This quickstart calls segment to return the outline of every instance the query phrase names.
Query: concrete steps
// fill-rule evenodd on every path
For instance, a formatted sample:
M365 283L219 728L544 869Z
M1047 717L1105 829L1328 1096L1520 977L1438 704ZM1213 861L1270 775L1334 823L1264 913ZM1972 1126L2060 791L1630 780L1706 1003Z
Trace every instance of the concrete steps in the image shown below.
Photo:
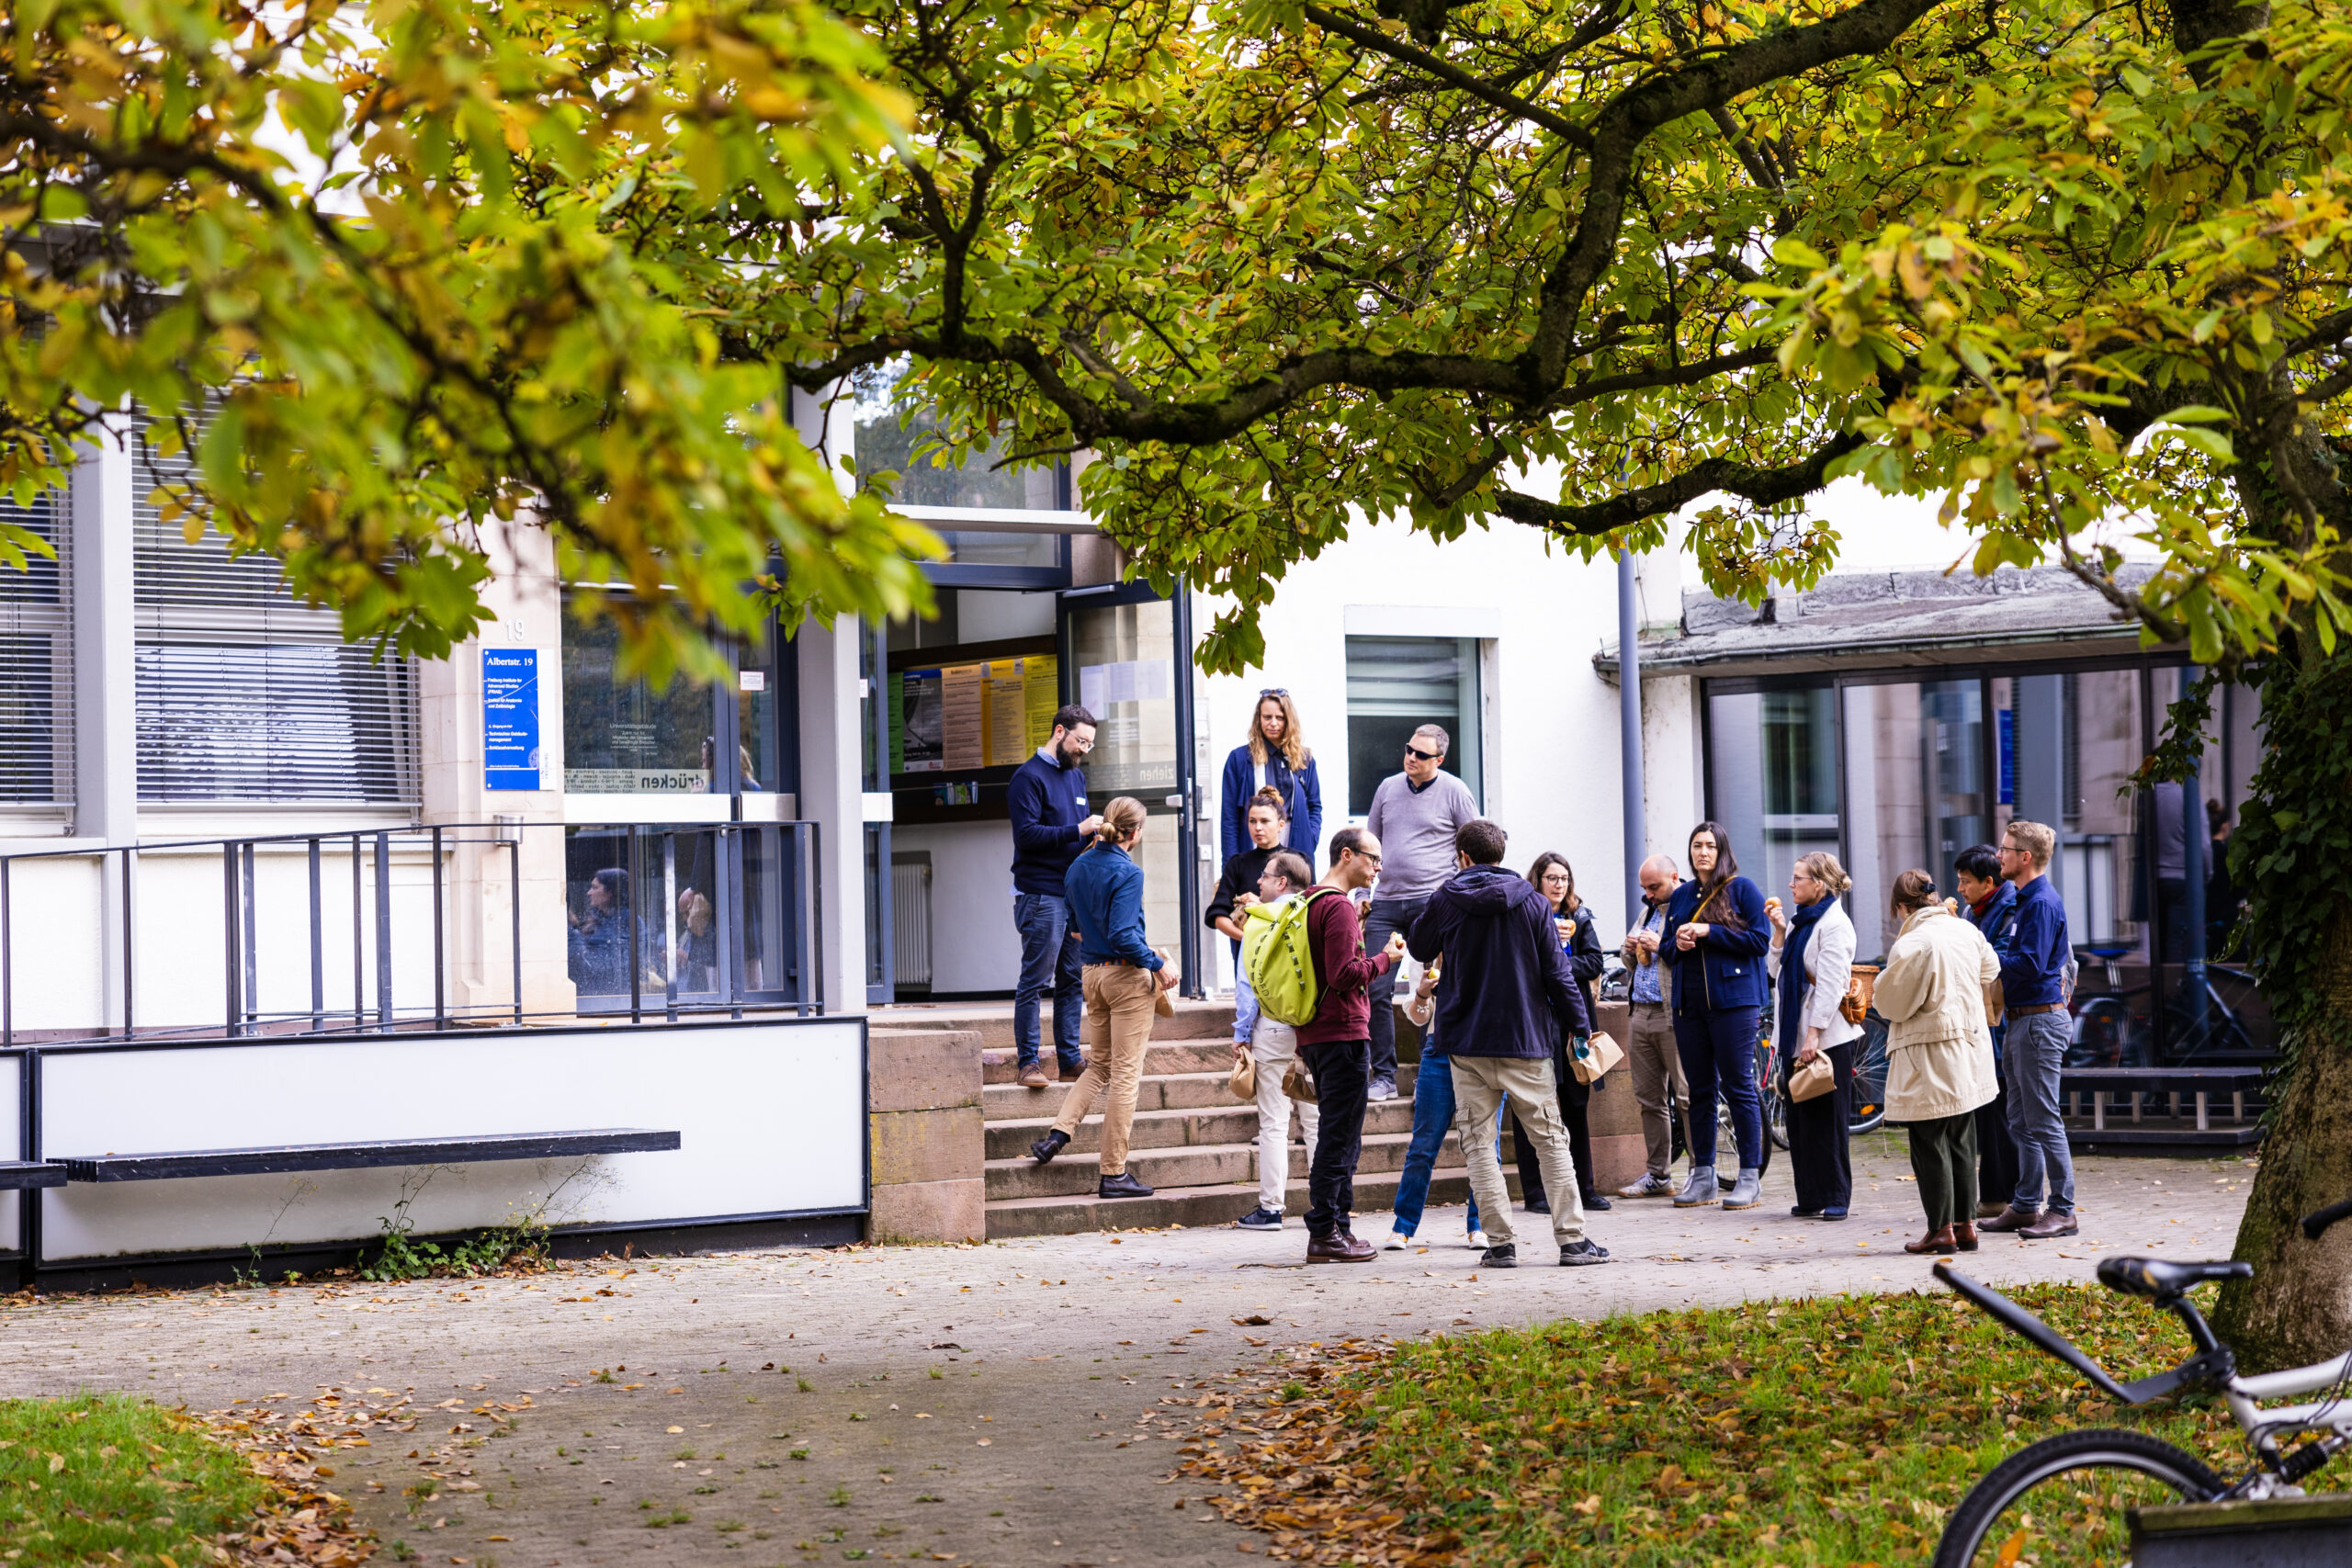
M1130 1131L1130 1153L1190 1146L1255 1145L1259 1120L1254 1105L1241 1105L1224 1095L1222 1106L1138 1110ZM1028 1147L1049 1129L1060 1097L1043 1091L1035 1098L1046 1101L1033 1116L989 1121L986 1124L987 1159L1028 1162ZM1409 1134L1412 1122L1411 1102L1400 1100L1369 1106L1363 1129L1367 1134L1400 1133ZM1099 1116L1084 1122L1057 1163L1075 1156L1099 1153L1102 1125ZM1299 1136L1297 1120L1294 1117L1291 1135L1295 1145Z
M1069 1089L1058 1077L1042 1091L1019 1087L1008 1019L998 1032L985 1020L957 1020L957 1027L977 1030L982 1037L985 1208L989 1236L1041 1235L1094 1230L1225 1224L1255 1208L1257 1190L1256 1107L1234 1100L1226 1086L1231 1067L1231 1004L1180 1003L1176 1018L1159 1020L1147 1058L1130 1138L1128 1169L1157 1190L1151 1199L1099 1199L1101 1130L1099 1114L1083 1122L1068 1148L1042 1168L1029 1156L1028 1147L1049 1128ZM1369 1107L1356 1182L1358 1213L1371 1220L1391 1205L1413 1123L1408 1059L1398 1099ZM1287 1162L1285 1210L1295 1232L1306 1207L1306 1178L1311 1156L1294 1125ZM1451 1136L1440 1152L1430 1202L1460 1203L1468 1196L1466 1172ZM1401 1031L1400 1045L1410 1058L1413 1036Z

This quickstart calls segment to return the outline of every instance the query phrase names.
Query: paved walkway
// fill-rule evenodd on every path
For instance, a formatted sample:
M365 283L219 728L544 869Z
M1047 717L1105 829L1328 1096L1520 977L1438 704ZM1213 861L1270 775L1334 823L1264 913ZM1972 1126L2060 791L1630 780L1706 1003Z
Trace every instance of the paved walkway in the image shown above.
M53 1299L0 1314L0 1393L124 1388L210 1410L240 1401L368 1436L331 1460L367 1522L426 1562L505 1568L605 1563L763 1564L914 1558L996 1565L1227 1562L1258 1544L1167 1485L1182 1403L1283 1342L1413 1335L1751 1298L1915 1288L1927 1269L1899 1247L1920 1228L1900 1143L1882 1136L1858 1145L1855 1217L1841 1226L1791 1220L1785 1160L1774 1164L1763 1209L1737 1214L1623 1202L1592 1227L1621 1261L1604 1269L1476 1272L1457 1209L1430 1212L1419 1247L1357 1267L1306 1267L1297 1222L1277 1237L1227 1229L1056 1237L977 1247L733 1255L598 1266L537 1279ZM2077 1242L1993 1239L1964 1266L1991 1281L2087 1278L2103 1252L2225 1256L2253 1170L2242 1161L2093 1158L2079 1166L2087 1231Z

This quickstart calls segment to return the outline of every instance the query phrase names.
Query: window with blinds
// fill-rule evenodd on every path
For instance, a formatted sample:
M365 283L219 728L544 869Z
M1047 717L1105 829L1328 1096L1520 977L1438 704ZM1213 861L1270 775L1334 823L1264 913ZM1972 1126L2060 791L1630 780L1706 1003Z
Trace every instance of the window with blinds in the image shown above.
M183 452L164 457L143 438L133 452L134 567L139 791L141 802L413 804L420 796L414 662L344 642L336 614L302 604L287 590L278 562L263 556L233 557L217 531L187 543L181 517L165 521L155 491L185 484L192 463Z
M69 803L73 797L74 704L68 510L63 494L51 491L24 506L0 495L0 518L39 535L57 547L56 559L28 555L27 571L0 562L0 806Z

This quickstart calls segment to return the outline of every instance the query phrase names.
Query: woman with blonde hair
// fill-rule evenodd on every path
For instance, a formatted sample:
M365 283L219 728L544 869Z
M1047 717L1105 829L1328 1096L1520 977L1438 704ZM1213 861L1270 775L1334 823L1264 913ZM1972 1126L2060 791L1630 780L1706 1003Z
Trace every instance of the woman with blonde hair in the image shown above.
M1852 1185L1849 1143L1853 1078L1853 1042L1862 1034L1861 1026L1846 1021L1839 1008L1849 987L1857 942L1856 930L1838 899L1852 886L1834 854L1816 851L1797 859L1789 882L1793 914L1772 898L1765 909L1773 929L1766 968L1777 985L1776 1017L1781 1066L1778 1090L1786 1101L1789 1150L1797 1199L1792 1215L1837 1222L1848 1218ZM1833 1073L1833 1091L1802 1100L1790 1100L1792 1071L1826 1054Z
M1283 802L1288 820L1287 847L1316 865L1324 812L1314 753L1305 743L1296 705L1286 688L1268 688L1258 694L1247 741L1228 754L1220 788L1222 857L1227 861L1251 848L1246 813L1261 791L1271 789Z
M1920 1241L1905 1243L1905 1251L1919 1256L1977 1250L1974 1111L1996 1097L1997 1086L1984 1003L1986 987L2000 973L1999 960L1977 927L1950 912L1927 872L1914 869L1896 877L1892 903L1900 929L1876 986L1875 1007L1889 1023L1886 1120L1907 1124L1912 1161L1928 1228Z
M1068 1145L1100 1096L1103 1100L1098 1191L1101 1198L1149 1197L1154 1190L1127 1171L1127 1156L1142 1067L1149 1046L1158 995L1176 985L1177 974L1146 942L1143 901L1144 874L1132 856L1148 818L1140 801L1123 795L1104 807L1095 843L1074 861L1065 877L1066 900L1081 948L1087 1066L1069 1091L1051 1129L1030 1147L1033 1158L1046 1164Z

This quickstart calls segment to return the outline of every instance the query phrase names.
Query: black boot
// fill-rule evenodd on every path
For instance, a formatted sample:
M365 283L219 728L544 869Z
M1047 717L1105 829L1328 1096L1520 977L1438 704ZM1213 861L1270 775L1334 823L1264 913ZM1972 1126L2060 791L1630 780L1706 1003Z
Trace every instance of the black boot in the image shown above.
M1055 1128L1034 1143L1030 1149L1033 1158L1041 1165L1051 1161L1070 1141L1067 1134Z

